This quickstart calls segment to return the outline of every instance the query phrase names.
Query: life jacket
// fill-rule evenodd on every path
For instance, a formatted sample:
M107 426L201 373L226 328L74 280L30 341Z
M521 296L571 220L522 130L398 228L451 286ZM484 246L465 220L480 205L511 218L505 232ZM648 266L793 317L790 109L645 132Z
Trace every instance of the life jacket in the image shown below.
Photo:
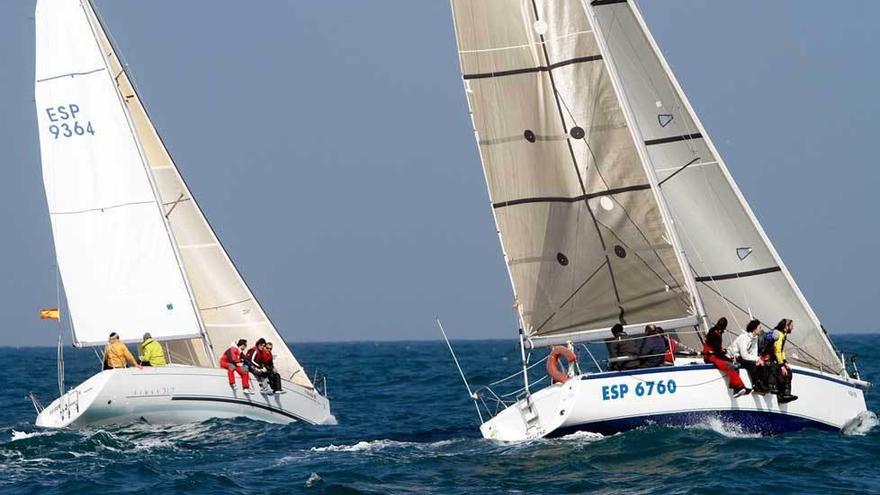
M773 347L775 342L779 336L777 331L773 329L762 331L758 339L758 355L763 356L772 355L774 351Z
M670 337L666 337L667 349L665 356L665 362L674 364L674 359L675 353L677 346L677 342Z
M241 361L241 352L237 346L232 346L224 352L220 361L224 361L229 364L239 364Z

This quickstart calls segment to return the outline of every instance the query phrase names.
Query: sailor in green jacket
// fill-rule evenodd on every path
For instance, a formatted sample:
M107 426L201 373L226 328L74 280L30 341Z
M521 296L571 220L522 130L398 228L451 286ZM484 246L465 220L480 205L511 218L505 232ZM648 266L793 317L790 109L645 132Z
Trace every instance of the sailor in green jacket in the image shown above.
M148 332L143 335L143 341L139 346L139 360L141 365L144 366L161 367L167 364L163 349L160 343L152 339L151 334Z

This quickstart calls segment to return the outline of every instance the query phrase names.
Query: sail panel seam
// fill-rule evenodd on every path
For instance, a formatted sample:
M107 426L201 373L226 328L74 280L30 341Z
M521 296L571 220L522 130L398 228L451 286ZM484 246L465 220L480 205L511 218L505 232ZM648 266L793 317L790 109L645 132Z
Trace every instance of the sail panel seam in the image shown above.
M773 273L781 271L781 267L777 266L772 267L741 272L710 276L699 276L694 278L698 282L703 282L723 280L734 279Z
M524 198L494 203L493 208L497 209L505 207L531 203L555 202L568 203L575 203L599 197L615 195L622 193L649 190L651 186L647 184L636 185L623 187L581 195L574 197L540 197Z
M675 142L688 140L695 139L701 139L703 136L699 133L693 133L691 134L687 134L654 139L645 141L645 145L647 146L670 143Z
M150 205L155 205L155 201L149 199L148 201L132 202L125 203L101 207L96 207L87 209L66 211L56 212L58 211L50 211L50 215L71 215L92 212L100 211L102 212L106 210L121 208L129 206Z
M67 77L72 77L81 76L93 74L106 70L106 68L93 69L95 70L79 72L72 72L40 79L37 79L35 82L39 83Z
M515 69L495 72L464 74L463 77L464 80L491 78L530 73L545 72L568 65L595 61L603 59L601 55L590 55L566 60L543 66Z

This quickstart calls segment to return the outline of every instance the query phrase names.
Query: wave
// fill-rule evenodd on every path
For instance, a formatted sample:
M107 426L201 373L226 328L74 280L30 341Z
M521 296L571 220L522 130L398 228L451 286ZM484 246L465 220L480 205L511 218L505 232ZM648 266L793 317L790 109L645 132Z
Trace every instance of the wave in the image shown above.
M860 436L864 436L866 435L877 426L880 425L880 420L874 412L870 411L866 411L861 413L846 424L841 430L845 435Z
M428 450L449 445L458 441L457 439L452 439L426 443L398 441L387 439L380 439L371 441L362 441L349 445L337 445L333 444L322 447L311 447L310 452L375 452L390 448Z
M38 431L30 432L18 431L13 429L10 433L11 437L10 442L13 442L41 436L45 436L54 434L54 431Z

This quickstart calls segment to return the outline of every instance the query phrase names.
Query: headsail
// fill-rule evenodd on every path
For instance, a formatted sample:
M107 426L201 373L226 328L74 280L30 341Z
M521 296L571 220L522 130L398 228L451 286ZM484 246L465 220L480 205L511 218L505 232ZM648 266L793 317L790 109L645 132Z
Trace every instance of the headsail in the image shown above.
M42 1L36 7L36 76L35 91L44 181L60 271L64 281L77 343L81 345L105 344L108 332L116 330L125 341L139 340L145 329L164 339L200 336L200 327L174 247L165 227L161 207L157 201L150 176L144 165L114 84L79 1Z
M795 319L796 331L791 335L789 356L801 364L838 373L842 365L815 314L803 296L746 202L675 79L646 27L634 1L592 1L584 4L584 9L594 13L597 27L605 38L609 58L614 65L635 118L634 126L644 141L678 232L697 281L699 293L710 317L728 316L735 328L742 329L752 316L771 326L783 317Z
M531 340L563 335L568 340L622 321L631 325L668 320L668 327L695 324L694 303L672 237L624 116L584 8L578 0L452 0L452 5L464 82L496 222L524 328Z
M204 334L212 345L213 356L207 355L203 337L167 342L174 361L203 366L214 366L220 354L237 339L245 337L251 344L261 337L275 343L275 366L283 377L305 386L313 385L246 284L208 223L182 178L174 162L149 118L145 108L116 51L90 2L86 0L39 0L37 18L42 7L58 17L64 16L65 25L81 25L88 29L91 45L100 47L99 63L106 68L112 82L114 97L131 122L130 131L141 151L141 167L147 170L155 185L155 193L161 204L161 213L177 251L197 308L197 316L203 326ZM63 28L54 36L66 36ZM64 287L69 292L67 278Z

